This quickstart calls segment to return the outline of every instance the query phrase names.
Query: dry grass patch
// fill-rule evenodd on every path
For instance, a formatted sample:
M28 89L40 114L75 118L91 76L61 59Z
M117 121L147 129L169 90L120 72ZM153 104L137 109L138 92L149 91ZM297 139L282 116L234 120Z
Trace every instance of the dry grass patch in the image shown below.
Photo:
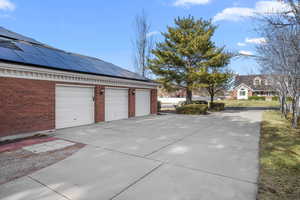
M280 112L276 111L266 111L263 116L263 119L261 131L260 152L260 174L259 181L258 200L293 200L300 199L300 129L292 129L289 121L281 117Z

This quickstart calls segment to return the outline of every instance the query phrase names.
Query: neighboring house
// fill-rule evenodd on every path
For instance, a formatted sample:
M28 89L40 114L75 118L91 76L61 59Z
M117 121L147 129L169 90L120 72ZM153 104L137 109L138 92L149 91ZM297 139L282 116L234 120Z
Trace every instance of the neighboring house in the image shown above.
M163 98L184 98L186 96L186 92L185 88L181 87L182 88L178 88L178 90L174 91L171 92L166 90L161 84L158 88L158 97Z
M179 88L177 90L171 91L167 91L161 84L158 88L158 97L161 98L185 98L186 96L186 89L183 87L176 86ZM202 96L206 96L208 94L206 94L204 89L196 89L198 90L193 90L193 96L196 97Z
M271 87L272 84L266 75L237 75L235 78L235 87L233 88L232 97L235 99L247 99L251 96L262 96L271 97L276 95L276 91Z
M158 84L135 73L128 71L110 63L94 58L67 52L49 46L32 39L10 31L0 27L0 127L0 140L17 138L51 130L84 125L105 121L109 121L131 117L148 115L157 113L157 89Z

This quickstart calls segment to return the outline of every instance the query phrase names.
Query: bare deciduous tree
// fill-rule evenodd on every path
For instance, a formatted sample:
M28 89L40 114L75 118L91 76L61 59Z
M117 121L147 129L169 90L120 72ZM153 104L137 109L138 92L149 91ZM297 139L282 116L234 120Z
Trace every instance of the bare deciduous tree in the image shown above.
M299 9L300 4L296 4L295 1L288 0L288 9L283 12L264 16L261 22L260 33L266 40L267 42L258 46L257 49L259 55L257 58L262 67L263 71L269 75L273 83L273 87L277 90L280 96L281 110L285 117L287 117L287 112L290 110L292 114L292 126L297 128L299 112L299 96L300 98L298 79L299 81L300 69L300 20L297 18L300 16ZM290 108L287 105L287 96L292 99Z
M136 72L140 74L145 77L149 76L149 71L147 67L148 65L148 60L151 54L151 51L153 47L153 38L151 35L150 30L151 26L147 16L145 12L143 10L141 14L136 16L135 19L134 23L135 29L135 38L133 42L133 55L133 61L135 68Z

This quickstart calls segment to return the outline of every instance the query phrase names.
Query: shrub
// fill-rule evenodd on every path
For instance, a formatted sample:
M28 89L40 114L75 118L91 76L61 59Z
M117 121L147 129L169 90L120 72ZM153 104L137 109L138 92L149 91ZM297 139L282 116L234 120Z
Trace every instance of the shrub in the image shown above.
M225 110L225 103L217 103L213 102L215 103L210 103L210 110L213 111L221 111Z
M278 96L274 96L273 98L272 96L272 101L279 101L279 97ZM287 97L286 100L288 101L292 101L292 98L291 97Z
M277 96L273 96L272 99L272 101L279 101L279 97Z
M199 104L197 105L201 104L208 105L208 102L204 100L195 100L197 101L192 101L191 105L192 104ZM185 101L182 102L181 103L180 101L179 106L187 105L189 104Z
M161 110L161 101L157 101L157 111L160 112Z
M252 100L259 100L264 101L267 99L265 97L261 96L252 96L247 99Z
M176 113L179 114L196 114L194 115L206 114L208 109L208 106L205 104L190 104L186 105L183 105L179 107L176 108Z

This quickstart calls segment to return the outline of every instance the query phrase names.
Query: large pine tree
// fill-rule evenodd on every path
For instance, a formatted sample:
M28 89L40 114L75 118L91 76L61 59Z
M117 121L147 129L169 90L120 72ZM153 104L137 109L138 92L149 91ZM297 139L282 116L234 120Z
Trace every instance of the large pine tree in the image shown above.
M167 32L162 34L165 38L163 42L158 43L156 47L152 52L154 56L150 61L150 66L148 66L166 88L175 88L184 87L187 93L186 98L187 103L191 103L192 99L192 90L199 87L200 79L209 67L217 67L226 65L230 58L230 55L225 53L223 48L217 48L212 40L212 37L217 27L213 25L210 20L202 20L204 19L195 20L192 16L175 19L175 27L167 27Z

